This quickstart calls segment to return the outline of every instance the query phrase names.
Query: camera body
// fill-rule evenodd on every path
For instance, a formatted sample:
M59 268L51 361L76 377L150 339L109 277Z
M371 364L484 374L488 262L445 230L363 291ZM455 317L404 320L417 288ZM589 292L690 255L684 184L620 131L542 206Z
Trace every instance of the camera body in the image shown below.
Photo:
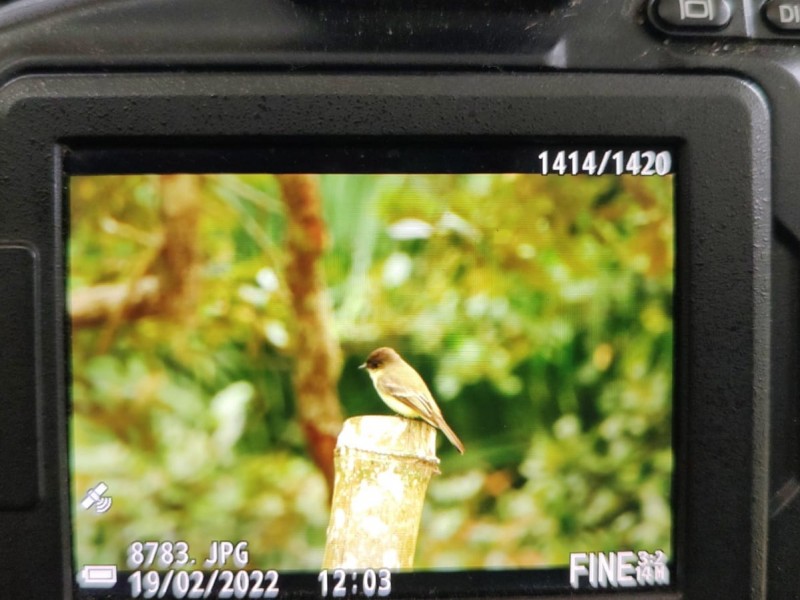
M675 168L676 265L672 499L674 564L671 583L648 598L795 598L800 590L800 486L800 200L800 19L798 3L754 0L659 0L403 2L150 0L115 2L21 2L0 7L0 468L0 588L11 598L67 598L74 594L71 515L69 445L70 391L67 243L70 234L65 176L94 174L256 172L268 165L275 172L416 172L482 157L475 171L492 164L492 156L516 156L532 141L569 153L575 148L670 148ZM491 597L501 581L439 576L435 593L450 597ZM534 592L505 572L512 593L559 596L573 593L566 578ZM641 588L605 588L608 595L637 596Z

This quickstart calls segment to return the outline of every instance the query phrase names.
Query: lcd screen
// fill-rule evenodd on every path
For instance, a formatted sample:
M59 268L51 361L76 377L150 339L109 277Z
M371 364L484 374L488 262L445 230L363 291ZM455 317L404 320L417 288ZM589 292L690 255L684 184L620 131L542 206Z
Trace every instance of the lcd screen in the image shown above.
M601 588L621 592L674 584L673 450L675 235L674 178L668 152L609 155L616 173L597 175L603 152L576 156L551 150L527 173L190 174L74 176L69 179L68 306L71 319L71 446L73 559L76 597L441 597ZM408 412L427 413L415 423L430 454L414 462L391 444L369 450L391 464L364 469L342 464L342 424L355 417L354 435L372 440L406 420L381 399L392 394ZM339 529L375 542L333 549ZM464 449L463 455L431 418L430 400ZM407 507L402 519L379 519L390 500ZM378 348L393 348L390 359L369 363ZM650 154L662 161L650 174L642 172ZM395 386L379 394L378 372ZM337 505L346 494L339 486L362 498ZM392 419L357 421L378 414Z

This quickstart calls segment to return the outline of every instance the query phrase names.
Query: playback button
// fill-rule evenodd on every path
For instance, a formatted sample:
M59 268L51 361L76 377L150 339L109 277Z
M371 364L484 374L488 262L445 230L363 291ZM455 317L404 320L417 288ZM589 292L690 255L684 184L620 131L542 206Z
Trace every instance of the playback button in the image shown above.
M718 30L724 28L730 23L732 16L732 10L728 0L656 0L656 15L665 25L672 29L689 30Z
M782 0L770 0L764 5L763 14L766 21L774 28L787 32L800 32L800 1Z

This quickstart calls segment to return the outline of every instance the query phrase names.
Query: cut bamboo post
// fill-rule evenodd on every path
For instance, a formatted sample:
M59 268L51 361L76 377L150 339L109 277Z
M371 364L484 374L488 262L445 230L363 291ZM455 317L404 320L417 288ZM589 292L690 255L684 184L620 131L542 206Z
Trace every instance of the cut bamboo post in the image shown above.
M364 569L373 568L407 569L412 567L424 499L431 475L438 472L439 461L435 453L436 430L425 422L396 416L359 416L346 420L338 439L335 451L335 484L322 568Z

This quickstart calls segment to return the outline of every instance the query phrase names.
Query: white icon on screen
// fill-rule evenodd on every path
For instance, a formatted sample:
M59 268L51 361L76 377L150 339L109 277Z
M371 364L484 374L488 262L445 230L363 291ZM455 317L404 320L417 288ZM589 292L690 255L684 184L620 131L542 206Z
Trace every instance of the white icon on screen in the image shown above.
M81 588L111 588L117 583L117 570L115 565L87 565L77 574L77 582Z
M94 505L97 513L101 514L106 512L110 509L112 502L112 498L109 496L103 496L108 489L108 487L104 482L100 482L93 488L89 489L81 503L81 505L85 510L89 510Z

